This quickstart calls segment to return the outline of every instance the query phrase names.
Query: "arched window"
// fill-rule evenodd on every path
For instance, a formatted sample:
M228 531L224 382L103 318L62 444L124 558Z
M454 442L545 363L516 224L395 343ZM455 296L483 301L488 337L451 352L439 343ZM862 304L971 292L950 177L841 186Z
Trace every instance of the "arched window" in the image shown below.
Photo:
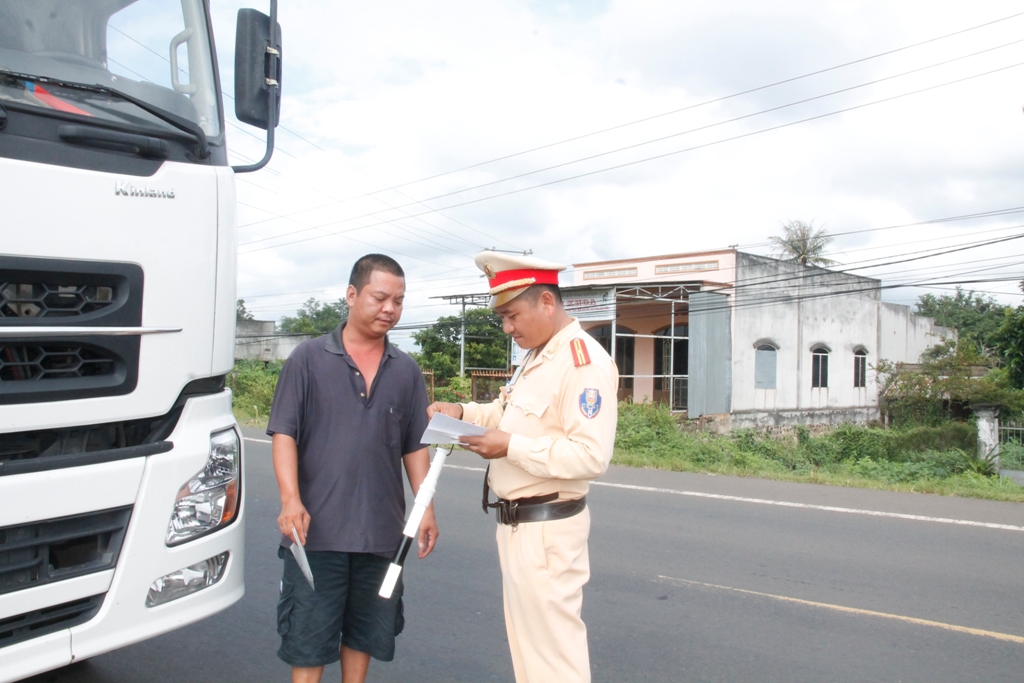
M757 345L755 355L755 389L776 389L777 357L777 348L769 343Z
M866 388L867 351L863 349L857 349L854 354L854 388Z
M618 324L616 330L616 347L615 360L619 374L629 376L620 378L620 389L632 389L634 369L635 338L631 336L619 336L625 334L631 335L635 334L634 330ZM607 352L611 353L611 325L603 325L586 331L603 346Z
M828 388L828 363L829 353L828 349L822 346L818 346L812 349L812 388Z

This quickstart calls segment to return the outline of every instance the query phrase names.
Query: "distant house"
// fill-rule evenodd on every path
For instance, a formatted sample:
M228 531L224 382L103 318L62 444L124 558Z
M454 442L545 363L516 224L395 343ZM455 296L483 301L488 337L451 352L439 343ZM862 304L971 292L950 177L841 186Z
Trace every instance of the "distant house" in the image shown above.
M277 332L276 321L250 320L236 320L235 350L235 360L252 359L267 361L286 359L298 344L311 338L309 335L296 335Z
M881 302L880 280L729 250L574 264L572 285L562 288L567 309L615 357L620 373L619 399L663 402L690 417L716 421L723 429L869 421L878 418L878 392L873 368L880 359L915 363L926 349L956 334L929 319L911 314L910 307Z

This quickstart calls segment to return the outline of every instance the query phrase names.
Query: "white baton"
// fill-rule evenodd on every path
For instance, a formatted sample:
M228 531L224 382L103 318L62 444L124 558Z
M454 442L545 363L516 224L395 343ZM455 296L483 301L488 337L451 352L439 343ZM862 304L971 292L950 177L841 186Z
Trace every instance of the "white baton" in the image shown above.
M403 538L385 577L379 592L380 596L387 599L391 597L400 575L409 549L418 532L424 513L429 506L435 493L437 482L446 459L454 447L449 447L446 451L441 448L436 448L436 453L428 472L417 493L403 533Z

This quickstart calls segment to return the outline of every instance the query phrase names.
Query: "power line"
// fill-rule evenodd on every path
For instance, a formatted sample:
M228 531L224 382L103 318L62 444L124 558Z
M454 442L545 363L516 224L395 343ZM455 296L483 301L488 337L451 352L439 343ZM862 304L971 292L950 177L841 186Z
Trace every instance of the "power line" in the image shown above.
M884 98L765 128L685 148L545 182L510 190L485 197L468 200L443 207L437 210L445 210L474 204L595 175L677 155L778 130L896 100L964 82L1022 66L1024 62L1019 62L1014 64L912 91ZM248 253L300 243L332 235L340 235L345 233L388 223L390 221L379 221L347 230L331 232L326 235L305 238L257 248L242 253ZM375 212L328 223L318 227L322 228L327 226L375 216L383 212ZM257 240L239 246L243 246L265 240ZM412 215L417 216L434 212L432 211ZM432 197L422 201L430 201L436 198ZM405 208L405 204L394 208Z
M495 158L415 180L387 187L367 194L366 196L412 185L483 166L613 131L678 113L721 102L829 72L897 53L949 38L1022 16L1022 12L908 45L811 72L691 105L580 135Z

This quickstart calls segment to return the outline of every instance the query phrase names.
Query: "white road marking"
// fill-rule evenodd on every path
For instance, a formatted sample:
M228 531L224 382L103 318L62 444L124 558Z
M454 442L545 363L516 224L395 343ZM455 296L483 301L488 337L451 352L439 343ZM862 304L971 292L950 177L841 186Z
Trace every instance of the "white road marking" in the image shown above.
M647 492L669 494L755 504L851 514L945 524L968 526L1011 531L1024 531L1023 526L958 519L850 508L754 498L709 493L632 485L595 481L591 485ZM484 472L484 468L449 465L445 466L450 468Z
M270 440L264 439L260 439L248 437L244 437L242 438L246 441L251 441L253 442L270 444L273 442Z
M1024 645L1024 637L1012 634L997 632L906 616L807 600L732 587L659 575L658 580L679 584L699 586L766 598L818 608L826 609L840 612L901 621L917 625L947 630L970 635L981 636Z

